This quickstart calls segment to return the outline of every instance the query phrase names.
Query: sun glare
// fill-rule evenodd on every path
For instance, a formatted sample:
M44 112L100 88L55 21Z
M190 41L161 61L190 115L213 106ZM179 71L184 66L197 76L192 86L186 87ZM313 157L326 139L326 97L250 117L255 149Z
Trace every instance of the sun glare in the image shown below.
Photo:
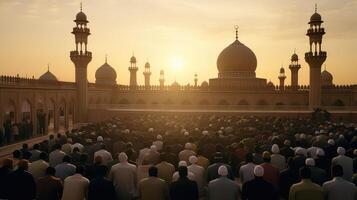
M184 64L182 59L175 57L177 58L173 58L171 61L171 65L174 70L177 71L181 70L183 68Z

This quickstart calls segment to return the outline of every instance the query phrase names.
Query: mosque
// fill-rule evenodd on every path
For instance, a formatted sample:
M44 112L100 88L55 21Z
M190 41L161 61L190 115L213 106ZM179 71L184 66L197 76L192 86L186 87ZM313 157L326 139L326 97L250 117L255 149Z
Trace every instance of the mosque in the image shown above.
M205 110L214 108L227 109L259 109L266 108L278 110L311 110L318 107L326 109L345 110L354 110L357 106L357 85L334 85L333 80L333 75L325 70L321 71L321 67L328 54L322 50L322 40L325 32L321 15L316 12L311 16L308 29L306 34L309 38L309 50L304 56L304 60L308 63L310 70L309 86L299 85L299 72L301 60L295 52L291 57L291 64L289 65L291 80L291 84L286 84L285 80L287 76L286 69L281 68L278 74L280 85L275 85L266 79L256 77L257 59L253 51L239 40L237 32L235 40L218 55L217 62L218 76L198 84L197 74L194 78L194 85L180 85L176 82L169 84L165 83L164 71L160 72L159 84L152 84L150 78L151 74L149 62L145 64L140 70L135 56L131 57L128 69L130 76L129 86L116 83L117 74L107 61L96 70L94 84L87 81L87 67L92 58L92 53L87 48L89 32L87 15L81 10L75 17L75 26L72 31L75 38L75 49L70 52L70 58L75 67L75 82L67 82L61 81L49 70L37 79L6 76L0 76L0 123L10 119L13 123L19 123L24 120L32 122L34 130L38 130L40 124L46 124L45 131L51 128L55 131L72 126L76 123L84 123L90 121L99 109L122 108L193 108ZM138 84L137 79L138 72L142 70L145 81L143 85Z

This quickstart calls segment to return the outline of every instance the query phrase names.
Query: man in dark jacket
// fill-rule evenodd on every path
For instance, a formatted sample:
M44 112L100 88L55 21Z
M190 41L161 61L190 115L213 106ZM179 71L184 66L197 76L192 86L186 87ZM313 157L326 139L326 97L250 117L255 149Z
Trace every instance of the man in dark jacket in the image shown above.
M288 160L288 168L284 170L280 173L279 182L279 187L281 196L285 199L288 199L289 195L290 187L294 184L299 182L300 181L298 169L294 166L293 158L291 156Z
M62 195L63 188L62 183L60 178L56 178L55 175L55 168L49 166L46 170L46 176L39 178L37 182L37 200L49 200L47 199L56 200L60 200Z
M264 172L264 168L259 165L258 165L254 167L254 172L255 178L252 180L248 181L243 184L242 191L242 199L245 200L247 199L252 200L263 200L261 199L268 200L278 200L278 196L276 191L273 185L263 179Z
M171 183L170 188L170 199L173 200L198 200L199 195L198 194L198 187L196 182L194 181L189 180L187 177L188 172L187 171L187 167L181 165L178 169L179 175L179 179L175 182Z
M101 199L110 200L115 200L116 198L115 187L114 189L113 183L109 180L104 177L107 175L108 168L107 167L103 165L99 165L97 168L95 178L91 180L89 185L88 192L88 200L103 200Z
M28 167L28 161L26 160L20 160L18 164L18 169L10 174L9 177L9 200L30 200L35 199L36 195L36 185L33 176L27 171Z
M13 161L10 159L8 158L3 160L2 166L0 169L0 199L8 199L8 184L10 180L10 176L9 176L12 171L13 167Z

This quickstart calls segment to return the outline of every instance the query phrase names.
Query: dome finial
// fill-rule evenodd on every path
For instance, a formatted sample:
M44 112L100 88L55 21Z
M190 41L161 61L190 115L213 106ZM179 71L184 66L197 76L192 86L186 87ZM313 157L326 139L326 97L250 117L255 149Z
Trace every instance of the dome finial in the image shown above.
M107 54L105 54L105 63L107 63Z
M326 71L326 63L324 66L324 70Z
M236 40L238 40L238 30L239 26L237 25L235 26L236 36Z
M47 64L48 72L50 71L50 67L49 63Z
M82 2L80 2L80 10L82 13Z
M296 54L296 48L294 48L294 54Z
M317 13L317 3L315 3L315 13Z

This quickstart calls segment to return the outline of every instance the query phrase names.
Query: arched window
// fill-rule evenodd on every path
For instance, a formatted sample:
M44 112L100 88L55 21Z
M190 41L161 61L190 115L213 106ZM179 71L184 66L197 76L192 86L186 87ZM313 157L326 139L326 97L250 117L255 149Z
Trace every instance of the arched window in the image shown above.
M268 103L264 100L262 99L258 101L257 104L258 105L268 105Z
M129 101L128 100L124 98L123 100L122 98L119 102L119 104L129 104Z
M200 100L198 104L201 105L209 105L210 104L208 100L204 99L202 100Z
M249 105L249 103L244 99L243 99L239 101L238 104L239 105Z
M229 105L229 102L227 100L221 99L218 103L218 105Z
M137 104L146 104L146 102L142 99L138 99L136 103Z

